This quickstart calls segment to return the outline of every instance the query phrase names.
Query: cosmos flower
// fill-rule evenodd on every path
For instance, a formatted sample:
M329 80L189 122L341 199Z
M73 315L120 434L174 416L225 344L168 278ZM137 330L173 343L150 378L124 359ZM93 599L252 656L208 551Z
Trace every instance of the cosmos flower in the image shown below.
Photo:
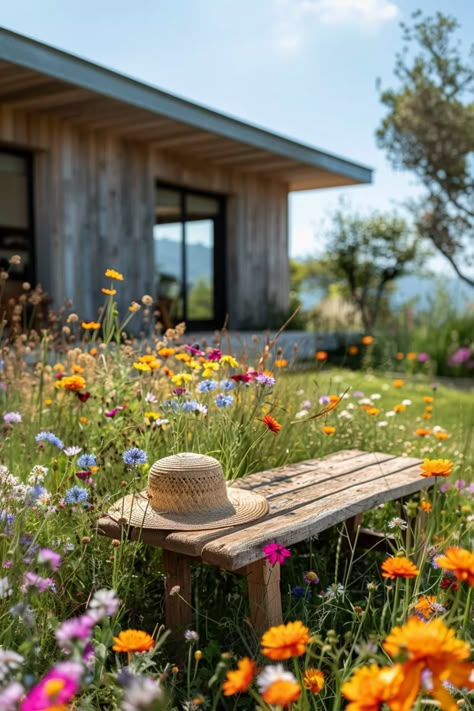
M291 554L289 550L283 546L274 542L263 547L262 550L264 554L267 561L272 565L281 564L285 564L285 559L291 556Z

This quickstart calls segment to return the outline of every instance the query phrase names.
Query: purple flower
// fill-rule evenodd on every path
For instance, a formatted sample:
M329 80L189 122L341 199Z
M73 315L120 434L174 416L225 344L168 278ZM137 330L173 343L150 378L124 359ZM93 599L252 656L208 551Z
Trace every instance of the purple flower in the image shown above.
M273 386L276 382L275 378L264 373L258 373L255 377L255 382L261 385L269 386Z
M291 554L289 550L281 545L274 542L263 547L262 550L264 554L267 561L273 566L277 564L285 564L285 559L291 556Z
M427 353L423 352L422 352L418 354L418 361L422 363L426 362L428 361L430 357Z
M362 391L355 391L352 393L352 397L356 398L360 398L364 397L364 392Z
M465 488L466 484L465 480L461 479L457 480L456 479L455 485L457 489L461 490Z
M315 585L319 583L320 579L318 575L315 571L308 571L304 574L303 579L306 584L313 584Z
M38 563L48 563L53 571L57 571L61 565L62 559L60 554L48 548L40 549L38 556Z
M186 388L184 387L177 387L172 390L173 394L178 395L182 395L186 393Z
M470 359L471 352L469 347L461 347L452 355L448 359L448 366L452 367L457 365L461 365Z
M22 419L22 414L16 411L12 411L4 414L3 417L4 422L8 424L12 424L21 423Z
M232 405L234 401L234 397L231 395L226 395L223 393L218 394L215 399L215 404L219 407L227 407Z
M18 703L24 694L25 691L22 685L16 681L10 683L0 691L0 708L4 711L15 711L18 707Z
M61 450L65 449L64 448L64 443L53 433L44 431L37 434L35 438L37 442L47 441L47 442Z
M291 590L291 594L294 598L299 599L311 600L311 593L307 588L300 586L294 586Z
M147 462L147 456L146 452L138 448L130 448L123 453L123 460L127 466L136 466L144 464Z
M81 641L85 640L89 641L95 621L87 615L82 615L82 616L65 621L55 630L55 635L58 645L62 649L72 649L74 641L81 640Z
M22 587L22 591L25 592L27 591L28 587L35 587L40 593L44 592L49 589L53 589L54 591L55 584L52 578L43 578L35 573L30 571L29 571L24 574L24 581Z
M444 494L445 493L451 488L451 487L450 483L446 482L447 483L443 483L440 487L440 492Z
M330 397L326 395L324 395L319 398L319 404L321 405L325 405L330 403Z

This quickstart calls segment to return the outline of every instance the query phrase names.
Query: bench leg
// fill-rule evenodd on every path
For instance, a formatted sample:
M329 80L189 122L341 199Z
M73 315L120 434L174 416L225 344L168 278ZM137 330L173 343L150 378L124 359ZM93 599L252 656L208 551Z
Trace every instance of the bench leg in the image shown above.
M267 560L260 560L247 566L241 571L247 578L250 608L250 617L252 625L259 635L272 626L283 624L280 588L280 565L270 566Z
M185 629L192 627L193 613L191 605L192 595L191 572L190 566L191 558L163 549L163 565L166 576L165 585L165 616L166 628L170 630L172 640L179 643L184 641L183 636ZM170 591L174 586L179 586L179 594L170 595Z

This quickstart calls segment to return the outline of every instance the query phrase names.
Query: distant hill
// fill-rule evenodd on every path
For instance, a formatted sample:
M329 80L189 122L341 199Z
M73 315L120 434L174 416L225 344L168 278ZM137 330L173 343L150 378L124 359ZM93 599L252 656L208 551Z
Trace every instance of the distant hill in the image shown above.
M187 246L186 260L187 258L187 274L189 283L192 284L198 279L204 279L212 284L213 272L213 257L212 250L204 245L198 243ZM155 246L156 251L155 256L155 269L158 264L158 271L163 274L171 274L176 275L181 273L181 244L171 239L161 238Z

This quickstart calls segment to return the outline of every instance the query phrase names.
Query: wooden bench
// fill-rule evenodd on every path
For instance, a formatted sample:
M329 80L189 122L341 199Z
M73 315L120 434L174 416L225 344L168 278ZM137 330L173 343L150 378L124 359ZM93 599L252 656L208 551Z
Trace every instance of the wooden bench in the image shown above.
M192 626L191 563L198 561L247 576L251 621L255 630L260 633L270 626L282 623L279 565L269 566L261 547L274 541L287 547L305 540L337 524L347 521L352 526L360 521L360 515L385 502L400 499L432 484L435 480L420 477L420 460L379 453L368 453L353 449L336 453L322 459L314 459L250 475L232 484L259 493L266 497L270 505L270 513L262 519L236 527L192 532L175 532L141 529L128 526L123 527L105 515L98 521L98 531L102 534L117 539L127 538L163 548L163 562L166 575L166 599L165 603L166 625L175 637L181 635L183 628ZM180 587L179 595L168 594L175 585Z

